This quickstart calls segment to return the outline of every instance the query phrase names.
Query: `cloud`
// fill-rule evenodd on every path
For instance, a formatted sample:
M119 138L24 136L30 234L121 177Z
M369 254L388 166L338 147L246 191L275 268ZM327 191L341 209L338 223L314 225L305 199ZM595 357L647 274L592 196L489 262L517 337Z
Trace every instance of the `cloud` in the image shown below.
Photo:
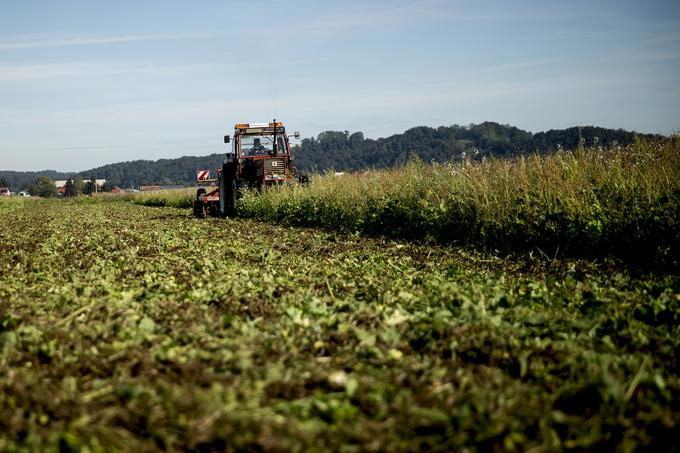
M326 7L308 10L301 19L285 23L276 23L261 30L253 31L246 28L239 32L258 39L275 37L279 40L283 38L292 38L301 37L305 40L339 34L347 34L360 30L372 30L421 21L429 22L434 19L450 16L452 8L445 2L432 0L416 2L391 2L388 6L381 2L374 4L368 2L364 4L347 4L339 3L330 8Z
M565 58L547 58L545 59L539 59L533 60L519 61L514 63L502 64L494 66L485 67L485 71L505 71L519 69L539 67L540 66L553 65L565 61Z
M0 42L0 50L10 50L36 48L60 47L89 45L121 43L143 41L151 41L208 38L222 36L219 34L191 33L178 34L134 34L115 36L97 36L55 39L38 38L34 37L30 39L23 38L23 40L13 42L10 40L4 42Z
M65 63L26 64L0 65L0 82L21 81L41 79L97 77L105 75L111 75L137 73L151 73L161 71L166 71L170 68L163 68L152 65L144 65L128 63L102 62L67 62Z
M214 99L183 102L139 102L114 104L75 110L66 110L48 113L40 111L24 112L19 116L8 111L5 116L0 110L0 118L8 124L87 125L122 123L128 124L159 123L164 124L181 123L192 120L211 121L221 117L226 123L253 120L267 119L271 115L281 113L279 106L302 117L331 116L336 118L349 115L350 111L362 110L379 115L384 112L402 108L425 109L439 105L462 105L492 102L502 99L549 93L559 91L604 89L615 81L608 77L560 76L521 81L480 80L472 77L464 79L422 83L411 86L401 86L383 90L361 89L354 87L339 87L332 91L309 90L303 93L293 93L271 97L263 94L241 93L227 99ZM350 108L340 108L347 105L347 99L354 99ZM228 118L229 112L238 112L238 117Z

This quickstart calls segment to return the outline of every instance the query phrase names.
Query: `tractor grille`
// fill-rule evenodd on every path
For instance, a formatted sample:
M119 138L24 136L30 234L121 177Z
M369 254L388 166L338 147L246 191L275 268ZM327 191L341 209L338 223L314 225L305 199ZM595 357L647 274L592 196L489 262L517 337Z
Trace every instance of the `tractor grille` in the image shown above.
M265 179L285 179L286 175L286 163L284 158L274 158L270 159L265 159Z

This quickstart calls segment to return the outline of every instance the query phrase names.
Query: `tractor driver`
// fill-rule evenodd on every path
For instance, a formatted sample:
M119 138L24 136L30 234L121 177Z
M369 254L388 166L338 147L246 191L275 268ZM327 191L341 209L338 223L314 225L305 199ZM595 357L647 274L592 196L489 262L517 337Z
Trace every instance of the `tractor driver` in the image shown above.
M255 138L253 144L253 145L250 150L252 155L253 154L263 154L266 149L265 148L261 143L261 142L260 138Z

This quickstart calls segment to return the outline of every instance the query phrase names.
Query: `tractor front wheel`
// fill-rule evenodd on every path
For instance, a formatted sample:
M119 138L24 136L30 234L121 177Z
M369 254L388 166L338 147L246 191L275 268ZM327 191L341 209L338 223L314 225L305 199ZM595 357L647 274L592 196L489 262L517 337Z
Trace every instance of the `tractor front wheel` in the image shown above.
M201 200L194 200L193 205L193 213L196 218L205 218L206 216L206 208L205 203Z
M238 191L236 181L231 181L231 185L227 186L226 195L227 206L226 215L230 217L234 216L236 209L238 201Z
M238 198L238 188L235 180L231 179L231 180L220 180L220 206L221 216L230 217L235 214Z

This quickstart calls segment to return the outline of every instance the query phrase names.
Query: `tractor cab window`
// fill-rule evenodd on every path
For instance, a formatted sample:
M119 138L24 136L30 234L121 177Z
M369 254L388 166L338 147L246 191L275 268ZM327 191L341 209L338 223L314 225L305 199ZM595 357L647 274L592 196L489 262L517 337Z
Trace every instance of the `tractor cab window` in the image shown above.
M242 156L246 156L269 155L273 150L273 134L264 134L262 135L242 135L240 139L240 150ZM284 139L282 135L277 135L278 153L287 153L284 143Z

